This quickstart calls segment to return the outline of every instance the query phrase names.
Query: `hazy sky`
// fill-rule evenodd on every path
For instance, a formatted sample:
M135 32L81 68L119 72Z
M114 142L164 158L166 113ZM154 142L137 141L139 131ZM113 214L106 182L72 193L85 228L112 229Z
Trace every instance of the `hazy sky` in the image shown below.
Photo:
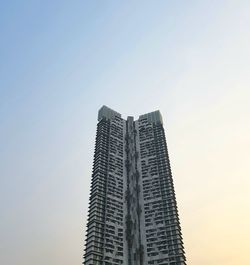
M1 1L0 6L0 164L0 265L66 265L81 264L82 259L97 115L98 109L104 104L121 113L125 117L129 115L138 115L159 109L163 115L173 173L188 265L250 265L250 224L250 18L250 1L237 0L233 1L177 1L159 0L127 1L107 0L71 1Z

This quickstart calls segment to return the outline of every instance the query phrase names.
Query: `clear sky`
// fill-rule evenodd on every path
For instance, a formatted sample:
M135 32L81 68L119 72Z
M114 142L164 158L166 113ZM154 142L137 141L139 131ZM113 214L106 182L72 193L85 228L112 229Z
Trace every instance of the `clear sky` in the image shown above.
M82 259L97 115L98 109L104 104L123 114L136 116L159 109L164 118L187 259L189 265L250 265L250 225L250 154L250 0L170 1L166 0L120 1L115 0L67 1L30 0L18 1L0 2L0 208L0 265L66 265L81 264Z

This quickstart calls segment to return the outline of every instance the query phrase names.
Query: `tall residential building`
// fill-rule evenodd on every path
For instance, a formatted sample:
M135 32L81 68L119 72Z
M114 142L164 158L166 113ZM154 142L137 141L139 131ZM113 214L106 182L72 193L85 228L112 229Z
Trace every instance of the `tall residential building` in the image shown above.
M85 252L83 265L92 265L182 265L186 264L172 176L161 114L157 111L142 115L136 121L130 115L125 121L119 113L103 105L99 111L96 137L88 219Z

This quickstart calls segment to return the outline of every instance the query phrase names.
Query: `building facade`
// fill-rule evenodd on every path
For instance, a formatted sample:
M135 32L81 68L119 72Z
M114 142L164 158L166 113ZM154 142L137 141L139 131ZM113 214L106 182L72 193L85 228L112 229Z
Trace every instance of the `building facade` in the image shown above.
M185 257L176 201L170 164L161 114L157 111L142 115L135 121L133 117L129 117L125 121L120 114L105 106L99 109L91 187L88 219L85 251L83 264L90 265L186 265Z

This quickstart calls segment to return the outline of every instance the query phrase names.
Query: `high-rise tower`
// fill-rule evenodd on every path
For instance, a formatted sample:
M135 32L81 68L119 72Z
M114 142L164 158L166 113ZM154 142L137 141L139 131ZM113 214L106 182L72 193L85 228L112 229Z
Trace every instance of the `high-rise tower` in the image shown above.
M185 257L172 177L161 113L157 111L140 116L138 120L134 121L133 117L128 117L127 120L122 119L120 114L104 106L99 110L92 178L85 252L83 265L92 265L186 265Z

